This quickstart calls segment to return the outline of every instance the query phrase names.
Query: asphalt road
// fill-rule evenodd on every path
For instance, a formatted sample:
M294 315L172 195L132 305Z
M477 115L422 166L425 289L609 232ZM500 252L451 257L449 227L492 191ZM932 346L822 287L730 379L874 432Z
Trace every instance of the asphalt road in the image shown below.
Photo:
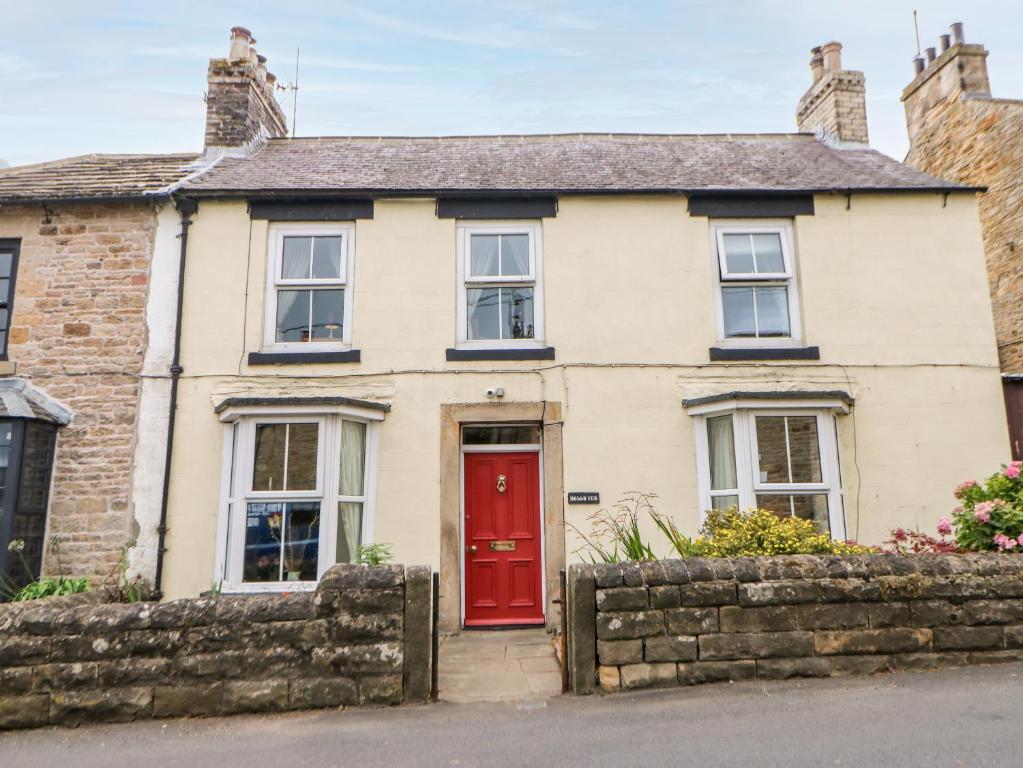
M420 766L612 766L619 768L666 766L824 768L831 766L909 767L924 766L1014 767L1023 764L1023 665L1014 664L853 679L719 685L602 697L572 698L517 704L457 705L450 704L358 711L305 713L224 719L162 721L0 734L0 766L79 768L129 766L169 767L346 766L361 768Z

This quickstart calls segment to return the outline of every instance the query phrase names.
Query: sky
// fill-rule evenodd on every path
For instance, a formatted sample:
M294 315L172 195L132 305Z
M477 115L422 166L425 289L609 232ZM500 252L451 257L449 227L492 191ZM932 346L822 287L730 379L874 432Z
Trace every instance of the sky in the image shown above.
M967 41L985 43L994 96L1023 98L1023 3L988 0L816 0L691 0L638 2L591 0L526 0L486 2L472 0L283 2L196 0L154 2L0 0L0 79L0 164L18 165L93 152L166 152L202 150L207 59L227 55L230 26L248 26L281 82L294 82L296 48L299 52L297 135L420 135L600 132L742 133L794 131L796 102L810 84L809 48L835 38L844 43L843 67L865 71L871 145L900 160L908 148L900 93L912 76L912 59L916 53L912 10L918 9L921 46L933 46L952 21L964 21Z

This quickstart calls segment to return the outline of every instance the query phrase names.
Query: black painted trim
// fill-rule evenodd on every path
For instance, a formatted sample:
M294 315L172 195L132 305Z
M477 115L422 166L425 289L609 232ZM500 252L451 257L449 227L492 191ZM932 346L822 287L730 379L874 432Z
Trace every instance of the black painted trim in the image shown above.
M8 342L12 325L13 309L20 256L21 240L12 238L2 238L0 242L0 250L12 252L12 258L6 303L0 303L0 308L7 310L7 320L6 327L0 328L4 333L3 343L0 347L0 361L8 361Z
M446 349L446 361L518 361L541 360L555 360L555 349L551 347L532 349L467 349L461 350L452 348Z
M292 201L250 201L250 215L251 219L281 221L344 221L358 219L372 219L374 214L374 202L365 198L344 200Z
M683 407L690 407L732 400L818 400L837 399L849 405L853 405L855 401L849 393L839 390L800 390L796 391L733 391L696 398L682 400Z
M450 198L442 197L437 200L437 218L450 218L474 220L499 219L531 219L557 216L557 199L552 197L532 197L518 198L496 197L466 197Z
M788 217L814 214L814 201L812 195L728 195L698 194L690 197L688 203L689 215L698 216L738 218L755 218Z
M348 351L294 352L272 352L268 353L250 352L248 356L248 364L253 366L266 365L316 364L331 363L357 363L361 361L361 350L350 350Z
M820 360L819 346L810 347L788 348L784 347L774 348L726 348L712 347L709 351L711 361L747 361L770 360Z
M268 405L285 407L290 406L307 406L334 405L358 407L387 412L391 411L391 405L384 403L341 396L311 396L307 397L232 397L226 399L214 407L214 413L220 413L231 407Z

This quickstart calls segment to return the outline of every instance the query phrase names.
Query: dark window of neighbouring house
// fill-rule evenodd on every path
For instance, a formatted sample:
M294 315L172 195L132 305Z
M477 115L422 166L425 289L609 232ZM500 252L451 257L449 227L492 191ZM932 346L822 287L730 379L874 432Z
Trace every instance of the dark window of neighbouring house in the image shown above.
M7 346L14 292L20 246L20 240L0 239L0 359L7 359Z

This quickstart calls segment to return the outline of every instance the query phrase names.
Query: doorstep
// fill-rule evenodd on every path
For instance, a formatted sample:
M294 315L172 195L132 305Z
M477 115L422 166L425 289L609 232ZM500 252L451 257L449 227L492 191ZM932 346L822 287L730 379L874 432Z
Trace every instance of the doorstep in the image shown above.
M541 700L560 695L562 691L561 670L551 638L543 628L496 631L469 631L441 637L439 650L438 685L440 700L457 703Z

